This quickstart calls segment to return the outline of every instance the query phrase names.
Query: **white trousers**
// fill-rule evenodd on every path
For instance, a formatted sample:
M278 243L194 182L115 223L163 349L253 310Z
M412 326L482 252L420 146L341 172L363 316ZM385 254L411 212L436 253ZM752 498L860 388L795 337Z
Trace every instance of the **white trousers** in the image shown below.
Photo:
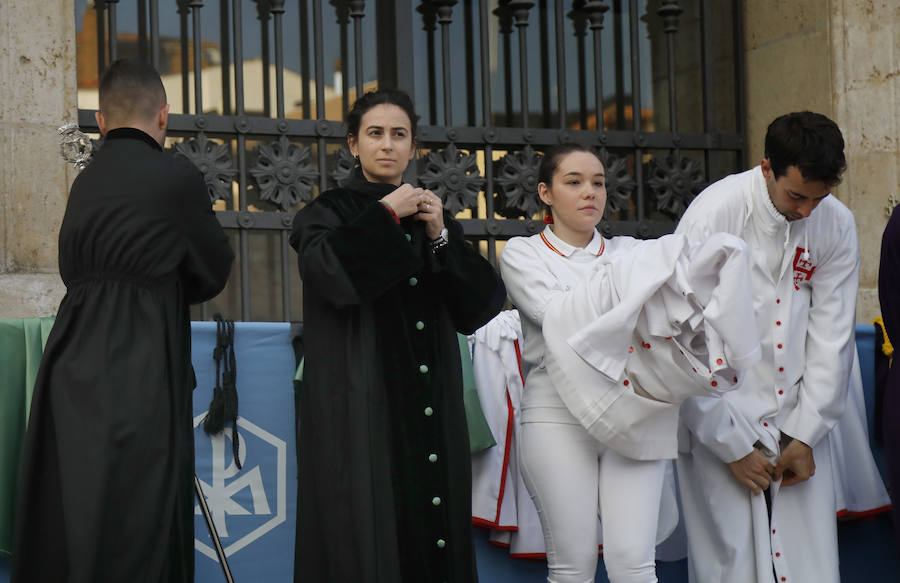
M764 495L754 495L734 478L726 464L701 443L693 440L690 453L678 456L677 468L688 541L690 583L740 582L745 583L839 583L836 515L829 440L824 439L812 449L816 466L814 476L807 481L787 488L770 485L772 503L770 520Z
M550 583L592 583L596 572L598 552L597 516L601 515L604 558L608 577L612 583L656 583L655 550L658 518L666 465L666 460L640 461L627 458L599 443L580 425L545 422L522 423L519 456L522 474L540 518L546 547Z

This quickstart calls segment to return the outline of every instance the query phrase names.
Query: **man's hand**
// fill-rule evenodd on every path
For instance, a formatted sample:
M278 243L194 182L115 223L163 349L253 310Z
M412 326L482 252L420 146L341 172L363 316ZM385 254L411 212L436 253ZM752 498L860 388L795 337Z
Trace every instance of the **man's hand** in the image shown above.
M752 452L746 456L736 461L729 463L728 466L735 478L742 484L746 486L756 495L760 494L763 490L767 489L772 480L772 474L776 468L769 462L767 458L754 448Z
M788 487L806 481L815 474L815 463L811 447L795 438L787 446L782 453L774 472L776 480L783 477L781 487Z

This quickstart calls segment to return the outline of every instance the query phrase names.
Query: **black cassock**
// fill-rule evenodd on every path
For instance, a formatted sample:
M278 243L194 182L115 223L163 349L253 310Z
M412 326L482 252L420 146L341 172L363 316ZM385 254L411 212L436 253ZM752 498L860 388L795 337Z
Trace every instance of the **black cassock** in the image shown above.
M506 299L505 287L489 263L464 239L461 225L445 213L450 245L432 253L422 223L408 216L398 225L378 199L396 187L366 182L358 168L348 186L324 193L297 214L290 243L298 250L300 273L304 283L304 378L298 402L299 478L295 581L374 583L474 582L476 578L471 532L471 494L470 457L463 401L457 332L471 333L498 313Z
M190 162L165 154L150 136L133 128L110 130L101 149L74 182L59 235L59 269L67 290L49 337L34 390L19 488L11 576L15 583L181 582L193 580L193 442L191 392L195 382L191 368L189 305L216 296L226 282L234 255L212 210L202 175Z
M894 349L893 361L887 376L881 417L889 483L892 494L894 524L896 529L900 528L900 354L897 349L900 344L900 205L894 209L883 234L878 281L879 298L885 329ZM900 538L895 537L895 546L900 556ZM882 346L877 346L875 350L880 350Z

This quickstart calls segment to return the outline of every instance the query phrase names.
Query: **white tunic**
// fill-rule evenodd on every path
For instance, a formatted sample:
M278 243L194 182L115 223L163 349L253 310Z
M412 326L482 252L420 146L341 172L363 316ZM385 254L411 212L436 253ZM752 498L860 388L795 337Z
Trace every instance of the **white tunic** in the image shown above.
M742 237L750 247L753 300L763 351L763 361L749 371L741 389L718 397L695 397L683 403L681 410L682 427L679 446L686 455L678 463L691 547L692 581L716 581L721 576L745 577L754 571L759 581L770 581L773 565L779 581L838 581L834 513L834 481L831 468L831 448L825 438L841 418L848 400L848 383L855 356L854 328L859 262L856 228L851 212L833 196L826 197L807 219L789 222L772 206L760 167L715 182L697 197L685 213L676 231L698 241L718 231ZM716 481L738 484L724 465L750 454L755 444L774 459L783 433L814 447L817 473L810 481L780 491L774 484L771 525L767 524L764 499L741 486L748 502L742 505L716 498ZM733 548L721 548L730 540L738 540L745 525L752 525L753 545L737 543L737 558L727 559ZM742 560L756 565L734 565ZM860 454L872 456L867 447ZM726 512L729 519L717 521Z

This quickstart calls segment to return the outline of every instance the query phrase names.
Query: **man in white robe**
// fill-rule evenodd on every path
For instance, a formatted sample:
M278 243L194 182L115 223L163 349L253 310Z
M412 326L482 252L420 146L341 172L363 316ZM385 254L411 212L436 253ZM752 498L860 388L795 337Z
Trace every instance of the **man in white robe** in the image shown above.
M768 127L762 164L748 171L726 177L703 190L686 211L676 231L696 241L723 230L744 239L751 251L751 282L755 313L763 350L762 361L748 372L741 388L718 397L694 397L682 404L678 469L688 537L690 580L694 583L742 582L835 583L839 580L834 488L827 435L843 414L855 351L854 332L859 260L856 226L850 210L829 193L845 169L844 142L838 127L827 117L807 111L780 116Z

